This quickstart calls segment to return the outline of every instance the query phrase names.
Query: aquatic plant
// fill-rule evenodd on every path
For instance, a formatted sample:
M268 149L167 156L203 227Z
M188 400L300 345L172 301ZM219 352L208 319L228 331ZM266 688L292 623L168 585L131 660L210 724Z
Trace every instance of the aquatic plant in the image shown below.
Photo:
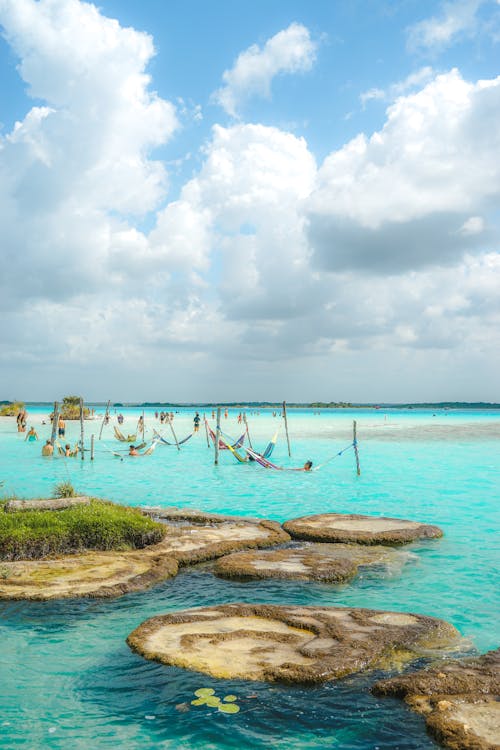
M220 712L232 714L239 712L240 710L239 706L233 702L238 698L234 695L227 695L222 700L215 695L215 690L211 688L200 688L193 693L198 697L195 700L191 701L191 705L205 705L209 707L217 707Z
M143 515L137 510L103 501L93 500L87 505L79 505L55 511L47 510L29 510L13 513L0 511L0 560L40 559L53 554L77 553L87 550L121 550L138 549L160 542L166 534L166 527Z

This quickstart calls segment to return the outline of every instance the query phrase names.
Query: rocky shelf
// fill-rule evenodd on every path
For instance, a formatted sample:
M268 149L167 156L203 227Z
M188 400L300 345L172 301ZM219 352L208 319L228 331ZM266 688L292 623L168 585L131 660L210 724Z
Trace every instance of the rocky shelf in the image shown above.
M383 570L398 570L414 556L409 553L378 545L341 544L306 544L296 547L266 550L238 552L218 559L214 568L216 575L226 578L247 579L273 578L307 580L329 583L341 583L353 578L357 574L360 567L379 567Z
M372 691L379 695L389 695L403 698L416 711L424 715L428 729L441 743L452 750L499 750L500 743L500 648L478 657L443 661L437 666L376 682Z
M379 544L396 545L408 543L417 539L442 537L443 533L438 527L414 521L402 519L351 514L327 513L315 515L306 516L287 521L283 525L284 529L294 538L303 540L323 542L339 542L365 544Z
M144 657L170 665L205 673L218 678L315 683L336 679L354 673L378 667L390 668L415 658L422 649L439 651L456 644L460 638L455 628L444 621L422 615L354 608L283 606L235 603L187 610L147 619L126 638L129 646Z

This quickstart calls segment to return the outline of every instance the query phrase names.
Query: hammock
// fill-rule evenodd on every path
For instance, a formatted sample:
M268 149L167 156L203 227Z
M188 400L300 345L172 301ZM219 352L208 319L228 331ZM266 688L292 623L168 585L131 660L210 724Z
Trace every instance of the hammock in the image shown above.
M167 440L159 433L155 430L153 430L155 437L158 441L162 443L170 446L177 445L181 445L185 443L192 437L192 433L177 443L171 442Z
M135 442L137 438L137 434L133 435L128 435L126 438L123 434L116 426L114 426L114 430L115 436L118 440L122 442L133 443Z
M266 459L270 457L273 451L276 444L279 430L278 429L272 439L267 446L265 450L261 455L262 455L262 457Z
M236 449L242 447L245 439L246 431L245 431L236 442L232 443L231 448ZM212 441L215 446L216 439L216 435L214 431L210 427L206 421L206 423L208 432ZM224 440L220 439L219 442L219 450L224 450L229 449L229 445Z

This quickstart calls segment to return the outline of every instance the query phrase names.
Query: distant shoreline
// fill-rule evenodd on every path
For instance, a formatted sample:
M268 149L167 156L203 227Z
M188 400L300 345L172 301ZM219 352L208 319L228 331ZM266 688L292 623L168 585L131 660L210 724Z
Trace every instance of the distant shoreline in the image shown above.
M287 408L294 409L318 409L339 410L362 409L406 409L410 410L427 409L441 409L445 410L462 409L500 409L500 403L490 402L451 402L375 403L297 402L287 402ZM111 405L111 408L182 408L210 408L214 409L219 406L223 408L256 409L282 409L282 402L247 401L249 402L123 402L117 402ZM53 401L26 401L26 406L52 406ZM85 401L87 406L102 408L106 407L107 402ZM0 406L13 403L13 401L5 400L0 401Z

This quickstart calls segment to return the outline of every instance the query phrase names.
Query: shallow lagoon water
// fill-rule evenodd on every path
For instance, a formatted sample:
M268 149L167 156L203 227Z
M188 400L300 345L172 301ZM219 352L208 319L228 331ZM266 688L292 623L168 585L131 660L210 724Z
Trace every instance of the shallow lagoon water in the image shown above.
M107 427L102 441L96 443L96 461L40 458L41 443L25 443L10 420L0 420L0 479L5 481L4 491L26 497L48 495L56 482L70 479L78 490L134 505L150 504L186 506L283 520L308 513L335 511L399 516L438 524L445 531L444 539L405 546L417 557L401 571L383 575L375 571L363 574L350 585L337 586L281 581L239 583L213 578L208 564L184 570L178 577L148 591L105 602L80 600L45 603L14 602L0 604L0 637L1 748L153 748L260 748L272 743L279 748L418 749L438 747L425 733L423 721L398 701L371 697L368 689L375 675L361 676L313 688L223 681L145 661L125 645L126 635L148 616L183 608L233 601L362 606L430 614L452 622L473 647L482 652L498 646L498 553L496 542L500 488L500 414L496 412L354 411L316 414L291 410L292 459L288 459L283 429L273 457L277 464L298 466L311 457L319 465L350 442L353 416L358 422L362 476L357 478L351 451L311 474L276 472L239 464L223 453L219 467L215 467L202 430L178 453L175 447L158 447L151 458L118 460L109 450L121 447ZM176 706L190 701L199 687L214 687L218 696L237 694L241 712L231 716L203 706L179 713ZM248 415L252 439L262 449L281 420L262 410L260 415ZM193 409L177 415L173 424L180 439L191 431ZM28 410L42 439L50 429L40 424L46 408ZM133 431L139 410L125 410L124 433ZM240 433L234 412L222 426L235 438ZM79 425L69 424L66 438L72 443L78 438ZM85 424L87 433L99 433L99 420Z

